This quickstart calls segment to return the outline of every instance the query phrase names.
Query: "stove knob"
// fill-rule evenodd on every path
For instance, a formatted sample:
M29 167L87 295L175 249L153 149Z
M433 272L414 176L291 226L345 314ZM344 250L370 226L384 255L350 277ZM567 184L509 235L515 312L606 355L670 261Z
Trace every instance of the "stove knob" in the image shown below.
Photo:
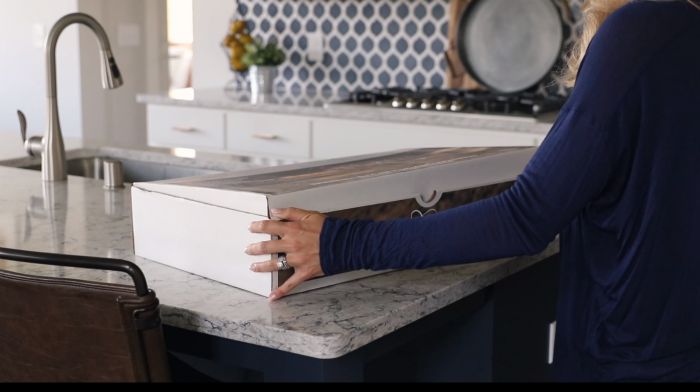
M535 116L537 116L545 112L543 105L539 103L533 103L531 107L531 114Z
M432 99L426 98L424 98L421 102L420 108L423 110L431 110L435 109L435 103Z
M439 111L447 111L449 110L451 105L451 101L448 99L443 99L445 98L438 100L436 104L435 109Z
M394 108L404 108L406 105L406 101L404 98L400 97L395 97L392 101L391 106Z
M457 99L455 100L453 100L450 106L450 111L455 112L460 112L464 110L465 106L464 101Z
M408 98L406 101L405 107L408 109L414 109L418 108L420 104L418 100L414 98Z

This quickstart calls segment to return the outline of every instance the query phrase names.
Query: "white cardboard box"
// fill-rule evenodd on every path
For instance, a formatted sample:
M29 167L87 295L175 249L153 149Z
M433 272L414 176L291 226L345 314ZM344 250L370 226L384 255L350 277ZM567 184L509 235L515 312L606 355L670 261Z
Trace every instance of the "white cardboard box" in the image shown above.
M243 252L248 244L269 240L269 236L249 233L248 228L251 222L269 218L269 208L294 207L318 211L345 218L384 219L416 217L490 196L508 188L510 184L522 171L536 148L445 148L410 150L255 170L156 182L137 183L132 186L132 203L135 253L140 256L261 295L267 295L290 275L290 271L275 273L255 273L248 270L251 262L268 260L272 257L250 257ZM301 292L378 273L370 271L357 271L311 280L301 285L293 292Z

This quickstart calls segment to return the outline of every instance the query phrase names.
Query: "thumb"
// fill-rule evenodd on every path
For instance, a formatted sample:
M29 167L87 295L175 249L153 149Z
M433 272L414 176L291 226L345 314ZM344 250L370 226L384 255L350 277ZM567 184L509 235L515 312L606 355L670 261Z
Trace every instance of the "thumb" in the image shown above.
M303 210L295 208L284 208L282 209L272 209L270 210L272 217L279 218L284 220L293 221L299 221L303 219L310 214L310 212Z

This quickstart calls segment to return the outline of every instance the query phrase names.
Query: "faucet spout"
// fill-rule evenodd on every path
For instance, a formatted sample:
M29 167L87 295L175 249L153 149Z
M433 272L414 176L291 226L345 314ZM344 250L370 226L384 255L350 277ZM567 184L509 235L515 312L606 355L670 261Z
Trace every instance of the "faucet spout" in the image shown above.
M82 13L71 13L58 20L52 28L47 38L45 48L46 52L47 72L48 126L48 131L44 138L42 157L42 177L44 181L66 181L67 175L64 144L60 124L57 99L56 64L56 49L58 41L65 28L73 24L81 24L87 26L97 37L100 47L102 74L102 84L105 89L115 89L123 84L122 76L114 58L108 36L102 26L92 16Z
M102 50L101 52L102 60L101 64L102 70L102 84L104 89L115 89L123 85L123 81L120 70L117 65L111 50Z
M48 98L57 98L56 77L56 49L59 38L66 27L76 23L86 26L95 33L99 43L102 60L101 64L102 68L102 80L104 89L112 89L120 87L123 83L122 77L113 55L109 39L105 31L99 22L89 15L84 13L72 13L65 16L58 20L52 28L49 34L45 45L47 65Z

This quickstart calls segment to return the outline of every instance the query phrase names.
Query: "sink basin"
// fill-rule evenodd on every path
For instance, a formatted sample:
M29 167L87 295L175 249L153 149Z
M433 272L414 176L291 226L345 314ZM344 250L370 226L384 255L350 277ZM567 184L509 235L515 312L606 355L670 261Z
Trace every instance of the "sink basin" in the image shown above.
M97 179L103 179L103 160L108 159L115 159L122 162L125 182L139 182L163 180L186 177L220 173L219 171L158 162L144 161L120 158L112 158L104 156L98 157L87 157L67 159L67 169L68 175ZM33 170L41 170L41 164L37 165L23 166L22 168Z

